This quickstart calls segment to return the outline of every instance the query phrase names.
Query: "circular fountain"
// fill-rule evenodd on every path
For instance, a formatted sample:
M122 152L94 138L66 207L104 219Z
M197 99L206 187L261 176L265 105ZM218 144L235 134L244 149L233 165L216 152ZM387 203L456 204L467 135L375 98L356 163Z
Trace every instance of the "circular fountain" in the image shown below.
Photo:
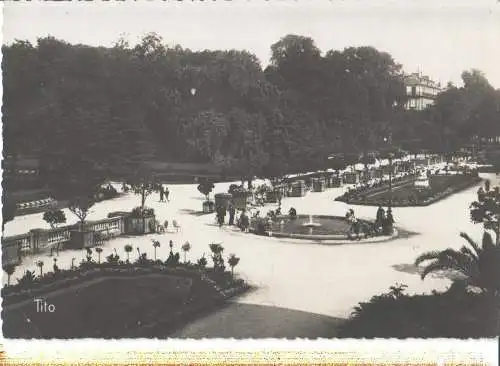
M263 228L251 227L250 231L259 235L306 240L317 242L328 242L333 241L340 244L350 242L358 237L353 236L351 223L346 220L345 217L324 215L298 215L294 217L283 215L267 221L267 228L264 230ZM375 237L362 237L363 242L383 241L389 240L393 237L381 236ZM364 220L358 220L365 227L371 226L371 222Z

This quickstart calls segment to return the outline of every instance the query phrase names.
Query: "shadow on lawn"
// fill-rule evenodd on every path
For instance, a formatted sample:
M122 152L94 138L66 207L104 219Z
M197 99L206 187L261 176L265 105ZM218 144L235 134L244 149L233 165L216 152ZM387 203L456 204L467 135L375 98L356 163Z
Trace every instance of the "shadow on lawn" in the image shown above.
M271 306L247 304L232 302L217 311L197 319L171 335L174 338L192 338L196 339L207 338L234 338L238 339L249 338L285 338L289 339L300 338L336 338L338 326L345 323L345 319L295 310Z
M200 211L198 211L190 209L182 209L178 210L182 213L183 213L195 216L204 216L212 214L215 214L213 213L208 213Z
M416 266L413 264L397 264L392 266L393 269L397 271L409 274L412 274L420 276L422 272L423 268ZM441 271L443 272L434 273L430 274L431 277L441 279L447 279L452 281L460 279L460 275L455 273L451 271Z

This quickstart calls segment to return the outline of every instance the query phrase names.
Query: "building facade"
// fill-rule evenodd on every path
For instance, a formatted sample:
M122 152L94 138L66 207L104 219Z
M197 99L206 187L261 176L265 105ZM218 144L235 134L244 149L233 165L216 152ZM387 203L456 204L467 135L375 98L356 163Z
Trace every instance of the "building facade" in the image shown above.
M424 110L432 105L433 105L435 99L439 93L443 90L440 84L432 80L427 76L418 73L414 73L405 77L405 86L408 99L405 108L409 110Z

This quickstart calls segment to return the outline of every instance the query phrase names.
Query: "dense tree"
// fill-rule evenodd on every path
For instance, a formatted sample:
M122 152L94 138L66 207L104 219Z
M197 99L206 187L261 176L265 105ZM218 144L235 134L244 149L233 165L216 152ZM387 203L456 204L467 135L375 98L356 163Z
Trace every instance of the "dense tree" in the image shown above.
M53 209L53 210L46 211L43 215L43 220L47 222L51 227L52 229L56 228L58 224L65 223L66 221L66 217L64 211L57 209L58 210Z
M490 189L489 185L485 185L486 190L478 192L478 199L471 204L470 211L471 220L475 223L481 223L484 225L484 229L494 231L496 238L496 245L500 247L500 187L495 187L494 189Z
M51 37L41 38L34 44L20 40L3 47L4 105L4 155L33 154L41 159L44 171L43 180L53 186L53 178L63 175L75 159L83 159L120 177L133 178L136 170L145 162L155 159L170 161L212 162L222 167L226 175L251 180L256 174L274 178L284 173L325 168L328 164L327 156L338 151L360 155L378 148L387 134L393 131L395 140L415 151L422 148L455 150L469 135L488 136L499 133L500 93L494 90L478 70L463 73L464 87L451 87L440 95L431 111L419 113L404 111L405 94L401 66L388 54L371 47L350 47L343 50L331 50L322 55L312 38L296 35L287 35L271 46L271 63L264 71L255 55L238 50L194 52L179 46L167 47L160 36L151 32L134 46L120 39L112 48L72 45Z
M451 85L448 89L438 95L435 104L431 110L431 118L441 135L441 143L446 152L452 152L456 150L465 143L471 142L471 137L476 136L480 138L486 138L499 135L500 129L500 92L492 87L482 72L478 70L473 69L462 73L463 86L459 88Z
M2 195L2 231L4 231L5 225L8 222L13 220L15 216L17 208L15 201L4 191Z

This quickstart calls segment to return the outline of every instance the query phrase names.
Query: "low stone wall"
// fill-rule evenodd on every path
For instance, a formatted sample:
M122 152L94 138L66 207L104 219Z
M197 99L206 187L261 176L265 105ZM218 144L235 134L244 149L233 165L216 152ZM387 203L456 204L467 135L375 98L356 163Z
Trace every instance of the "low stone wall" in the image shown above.
M89 239L88 235L82 237L82 240L75 244L76 237L75 232L86 232L99 233L99 238L106 239L125 234L125 221L126 216L117 216L115 217L85 223L82 227L78 224L64 226L53 229L32 229L27 233L19 235L7 237L2 237L2 265L11 264L19 264L23 256L43 252L52 249L64 249L71 243L73 248L88 246L96 244L93 238Z

